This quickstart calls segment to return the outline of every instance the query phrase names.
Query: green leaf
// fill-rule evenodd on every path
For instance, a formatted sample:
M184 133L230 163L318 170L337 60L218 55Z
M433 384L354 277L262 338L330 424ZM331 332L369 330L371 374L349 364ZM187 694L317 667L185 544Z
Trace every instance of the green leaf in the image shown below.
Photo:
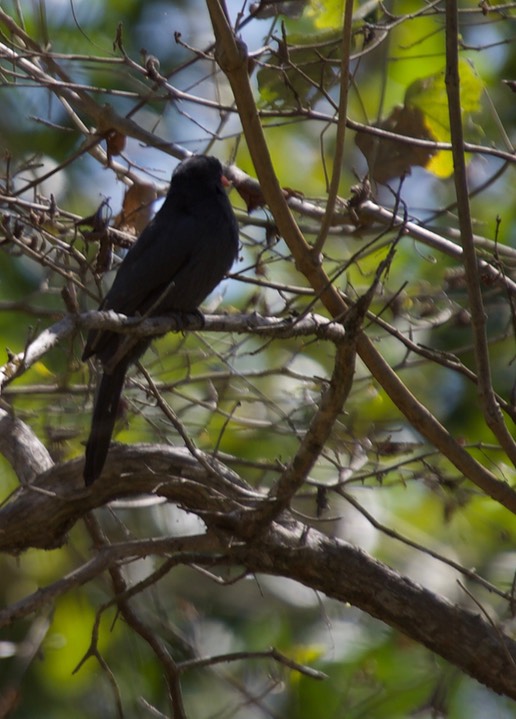
M313 17L315 26L320 29L339 28L342 26L344 7L344 0L311 0L310 7L307 13L307 17Z
M426 126L438 142L450 142L451 137L449 119L448 102L445 81L445 69L439 72L417 80L408 87L405 96L405 107L417 107L423 112ZM465 127L471 125L471 115L481 110L481 97L483 90L483 84L470 63L462 59L459 64L460 82L460 93L463 123ZM452 158L450 152L439 152L431 160L426 169L441 177L449 176L453 170Z

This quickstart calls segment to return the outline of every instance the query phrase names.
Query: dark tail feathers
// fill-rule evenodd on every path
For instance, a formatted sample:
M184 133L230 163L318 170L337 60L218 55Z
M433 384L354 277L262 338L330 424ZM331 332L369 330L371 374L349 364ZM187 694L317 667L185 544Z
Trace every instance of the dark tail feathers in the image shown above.
M97 394L92 419L90 434L87 442L85 455L84 478L86 486L91 485L101 474L107 455L117 415L118 407L128 363L122 362L116 366L111 374L104 373Z

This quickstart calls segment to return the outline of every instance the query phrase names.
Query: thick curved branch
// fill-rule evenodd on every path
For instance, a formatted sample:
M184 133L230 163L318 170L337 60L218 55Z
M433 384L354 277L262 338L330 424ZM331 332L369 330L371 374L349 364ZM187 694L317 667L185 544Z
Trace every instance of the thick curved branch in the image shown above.
M344 603L349 603L377 618L435 652L496 692L516 699L516 642L478 614L455 605L404 577L359 549L340 540L327 537L312 529L302 535L299 528L291 529L274 525L255 547L244 547L240 552L241 561L249 570L291 578Z
M329 538L285 515L262 532L257 539L250 533L249 510L267 499L250 489L236 474L220 463L216 463L216 473L211 474L186 451L166 447L114 447L108 459L105 476L91 491L79 490L82 459L58 466L41 476L33 487L21 489L0 512L0 550L22 551L31 547L53 548L65 541L68 529L91 509L116 497L152 493L166 498L201 516L220 544L212 549L219 564L238 563L250 571L289 577L342 602L350 603L419 642L496 691L516 699L516 642L480 616L454 605L372 558L361 550L341 540ZM99 564L131 558L154 548L147 542L139 548L125 543L118 548L109 547ZM167 545L164 539L154 546L158 553L181 550L181 544ZM92 562L82 571L82 581L97 575L100 566ZM28 599L18 607L20 616L32 610L34 599ZM203 551L209 550L204 540L200 539ZM31 522L26 521L30 507Z
M4 410L0 408L0 453L9 461L21 484L29 483L37 476L54 465L53 460L45 447L27 425L19 419L9 414Z
M115 445L110 450L101 480L95 483L93 492L84 488L82 476L83 457L57 466L39 476L36 483L19 488L0 510L0 551L17 553L31 547L49 549L61 546L66 540L67 531L87 512L119 498L146 494L165 498L188 507L202 507L204 512L223 513L230 507L235 511L254 506L257 501L263 501L262 496L250 489L231 469L205 454L203 465L185 449L151 445ZM214 471L208 472L205 465L210 465Z
M316 463L326 444L336 421L341 412L352 388L355 370L357 338L362 329L362 324L383 272L390 266L391 254L378 268L375 280L368 290L349 311L344 319L345 334L343 340L336 345L336 353L332 375L328 386L323 393L318 409L313 416L308 429L300 444L299 449L278 481L277 485L271 493L275 497L274 516L289 507L291 499L307 478L308 474ZM266 515L268 519L272 519L273 515L269 510Z

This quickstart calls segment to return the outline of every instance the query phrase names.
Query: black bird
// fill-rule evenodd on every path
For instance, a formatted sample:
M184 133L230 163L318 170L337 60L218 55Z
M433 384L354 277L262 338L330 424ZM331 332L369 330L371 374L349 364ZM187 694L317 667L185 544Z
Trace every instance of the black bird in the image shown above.
M180 164L173 173L168 194L162 207L126 255L119 268L112 286L99 308L129 315L156 316L172 312L190 313L195 311L231 268L238 251L238 226L223 185L222 166L217 158L204 156L193 156ZM151 340L143 339L125 348L127 335L101 330L91 330L81 359L86 360L95 355L103 365L103 375L97 391L89 438L86 446L84 476L86 486L90 485L100 476L108 452L126 372L130 364L136 361L149 346Z

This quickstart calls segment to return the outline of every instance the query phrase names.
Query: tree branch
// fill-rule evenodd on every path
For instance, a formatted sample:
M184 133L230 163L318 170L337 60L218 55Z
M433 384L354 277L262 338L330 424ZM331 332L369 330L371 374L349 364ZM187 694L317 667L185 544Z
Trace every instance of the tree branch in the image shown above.
M475 358L478 380L478 391L480 402L486 422L506 453L508 458L516 465L516 444L506 426L492 386L489 352L486 329L486 315L481 291L480 270L473 238L473 230L470 209L464 147L462 120L458 50L459 29L458 24L458 0L449 0L446 6L446 75L445 80L447 92L454 172L454 177L459 221L473 335Z
M349 67L350 60L353 14L353 0L346 0L344 4L344 14L342 36L339 103L337 118L337 128L335 142L335 154L333 160L332 174L325 211L319 232L313 247L313 253L317 257L321 252L327 237L329 229L333 221L333 215L338 193L339 185L344 157L344 146L346 127L349 79L350 72Z
M251 571L262 572L291 578L344 603L350 603L384 622L435 652L494 691L516 699L516 642L479 615L455 605L424 588L370 557L359 549L338 539L329 538L311 529L305 533L300 533L300 528L287 528L274 525L266 535L260 537L259 546L240 549L241 562Z
M107 330L130 335L136 338L160 336L169 332L202 330L216 332L248 333L281 339L295 337L312 336L340 343L344 335L343 327L320 315L312 314L300 318L290 317L264 317L256 313L228 315L204 315L202 318L196 315L171 314L166 317L156 317L141 319L137 317L128 317L111 311L105 312L91 311L76 315L66 315L63 319L46 329L21 352L11 357L7 363L0 367L0 395L4 387L20 376L60 342L66 339L79 329L84 330L96 329Z
M480 616L450 603L445 599L425 589L348 543L327 537L285 515L281 524L274 523L264 530L257 542L245 543L249 529L246 509L267 500L247 487L238 476L219 463L218 476L208 476L205 470L188 452L167 447L137 447L114 447L108 459L105 477L96 484L91 492L79 491L81 459L54 468L39 477L35 486L23 489L0 510L0 549L19 552L32 547L52 548L65 541L67 530L91 509L116 497L152 493L166 498L201 516L224 547L231 547L230 559L218 549L221 564L238 563L251 572L261 572L291 578L342 602L352 604L424 645L497 692L516 699L516 642ZM140 546L125 543L102 550L102 560L94 560L79 571L78 582L86 581L114 561L152 551L154 543L148 541ZM39 606L37 594L18 603L17 610L0 614L0 619L11 621ZM180 544L157 540L155 550L180 549ZM48 598L58 595L63 588L57 584L48 590ZM27 522L29 507L31 522Z
M346 314L347 307L341 295L333 285L321 265L314 264L312 254L291 213L274 172L268 149L258 115L247 73L246 49L242 42L236 40L218 0L206 0L216 37L216 56L231 85L249 149L265 199L272 212L279 231L292 253L298 270L303 273L322 302L334 318L341 318ZM449 433L424 405L411 393L365 334L361 333L357 340L357 352L372 374L405 417L422 435L445 455L454 466L487 494L516 514L516 491L477 462Z
M22 485L29 483L40 474L53 466L53 461L47 449L25 423L0 408L0 453L8 460Z

